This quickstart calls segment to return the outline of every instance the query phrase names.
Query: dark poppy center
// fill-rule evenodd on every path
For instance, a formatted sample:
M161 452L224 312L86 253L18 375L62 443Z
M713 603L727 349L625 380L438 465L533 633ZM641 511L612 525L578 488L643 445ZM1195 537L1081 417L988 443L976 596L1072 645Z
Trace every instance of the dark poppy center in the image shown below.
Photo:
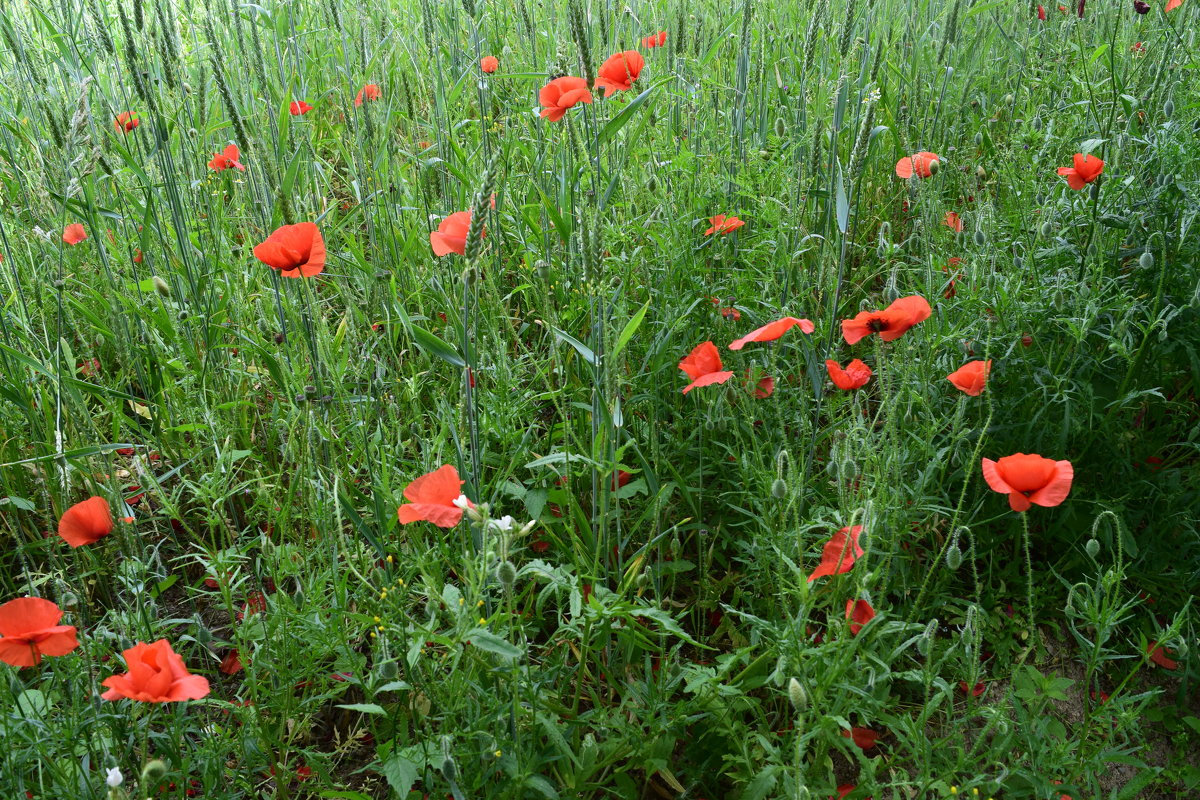
M889 326L888 321L877 317L874 317L867 321L867 328L874 333L878 333L887 330Z

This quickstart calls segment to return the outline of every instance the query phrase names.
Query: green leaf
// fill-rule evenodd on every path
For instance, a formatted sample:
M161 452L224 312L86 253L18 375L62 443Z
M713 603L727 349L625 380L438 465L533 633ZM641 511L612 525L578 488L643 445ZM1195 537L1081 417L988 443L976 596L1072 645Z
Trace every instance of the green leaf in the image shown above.
M417 345L426 352L460 368L466 368L465 361L455 348L434 334L414 324L410 326L410 330Z
M555 335L559 340L569 344L587 361L594 366L598 365L598 360L594 352L581 342L563 331L551 325L547 324L547 326Z
M24 511L33 511L37 508L32 502L24 498L12 496L7 496L0 499L0 506L8 505L10 504Z
M403 751L394 751L381 763L382 771L392 789L401 798L406 798L419 775L420 764L414 761Z
M836 210L837 216L837 222L839 230L844 236L847 232L848 226L849 206L845 188L840 159L837 164Z
M464 638L468 640L470 644L482 650L510 659L515 659L521 656L522 651L518 648L487 630L482 628L475 628L468 632Z
M376 715L386 715L387 713L383 707L372 703L357 703L355 704L339 704L335 707L360 713Z
M545 778L539 775L531 775L526 778L523 785L528 788L532 789L550 800L558 800L559 795L550 782Z
M611 351L611 357L614 358L621 352L641 325L646 315L651 300L647 300L645 304L634 314L626 324L620 333Z
M653 90L667 82L675 79L674 76L667 76L653 84L642 92L605 125L597 137L597 144L602 145L610 139L626 124L630 121L635 113L647 100Z

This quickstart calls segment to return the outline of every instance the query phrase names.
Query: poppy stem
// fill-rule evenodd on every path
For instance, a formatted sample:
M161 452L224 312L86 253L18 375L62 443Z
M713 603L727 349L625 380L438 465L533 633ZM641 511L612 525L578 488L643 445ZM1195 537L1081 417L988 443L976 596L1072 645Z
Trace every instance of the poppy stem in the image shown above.
M1031 556L1030 535L1027 512L1021 512L1021 517L1023 525L1023 543L1027 582L1027 606L1029 618L1029 628L1031 639L1031 647L1034 643L1032 639L1036 632L1036 621L1033 602L1033 574Z

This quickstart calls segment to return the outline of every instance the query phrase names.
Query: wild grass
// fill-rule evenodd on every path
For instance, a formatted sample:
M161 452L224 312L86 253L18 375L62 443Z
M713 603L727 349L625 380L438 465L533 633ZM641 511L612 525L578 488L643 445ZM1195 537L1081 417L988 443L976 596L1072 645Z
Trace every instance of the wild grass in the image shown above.
M29 668L2 667L3 796L43 798L142 797L769 798L875 798L1185 798L1198 791L1195 594L1200 585L1197 377L1200 372L1200 173L1195 0L1140 16L1128 3L1048 8L995 2L612 0L234 2L91 1L9 4L0 22L0 292L0 523L7 535L0 602L31 594L55 601L79 631L79 649ZM213 687L206 699L163 705L99 699L125 648L162 637ZM1072 461L1076 478L1065 503L1016 515L983 481L979 462L1021 452ZM538 89L560 74L593 77L607 56L630 48L647 58L634 89L572 109L559 123L537 117ZM443 464L454 464L484 516L451 529L396 521L406 485ZM330 255L317 278L286 279L251 252L278 226L317 223ZM930 300L933 315L894 342L844 343L839 321L913 294ZM111 536L74 550L53 533L64 510L94 494L109 499L118 522ZM865 553L848 573L808 582L829 536L859 524ZM732 380L684 394L680 359L711 339ZM434 258L428 235L451 212L474 210L466 254ZM728 351L734 338L785 315L812 319L816 331ZM1102 179L1077 192L1055 173L1081 151L1105 160ZM968 398L945 379L969 359L993 360L986 391ZM851 393L831 386L824 361L870 364L872 382ZM942 157L936 176L902 181L896 160L925 149ZM866 599L878 616L852 636L844 607ZM717 213L747 222L729 235L703 235ZM234 143L246 171L205 166ZM868 750L842 734L853 726L882 735ZM1170 648L1175 671L1148 660L1152 642ZM61 236L74 222L89 236L72 247ZM364 84L379 85L380 99L353 104ZM132 131L113 126L124 111L138 114ZM665 29L664 47L638 44Z

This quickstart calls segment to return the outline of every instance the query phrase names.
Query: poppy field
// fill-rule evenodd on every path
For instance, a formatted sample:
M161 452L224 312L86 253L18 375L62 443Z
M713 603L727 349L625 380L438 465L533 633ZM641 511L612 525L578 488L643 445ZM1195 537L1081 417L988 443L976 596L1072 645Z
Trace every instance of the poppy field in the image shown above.
M9 2L0 21L0 520L6 540L0 577L0 797L42 799L528 798L1150 800L1200 797L1200 638L1193 600L1200 590L1200 114L1197 0L1038 3L906 0L266 0Z

